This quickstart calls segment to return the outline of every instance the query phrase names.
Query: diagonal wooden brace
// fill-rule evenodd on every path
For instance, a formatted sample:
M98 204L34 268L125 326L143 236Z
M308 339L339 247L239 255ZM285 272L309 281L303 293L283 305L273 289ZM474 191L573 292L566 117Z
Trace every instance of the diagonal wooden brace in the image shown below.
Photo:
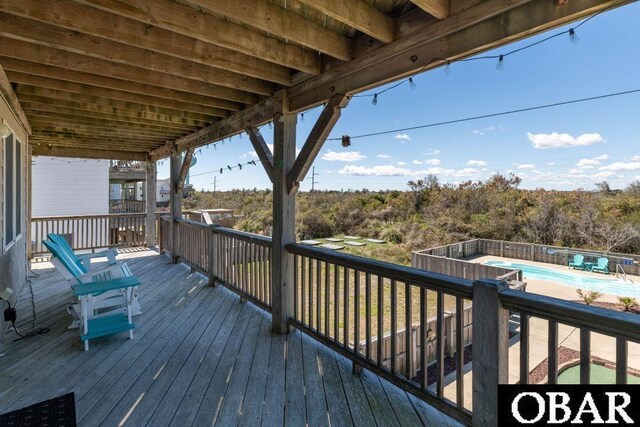
M341 94L336 94L327 103L311 131L303 147L287 177L287 187L290 194L298 188L299 182L303 180L306 175L331 131L332 131L341 114L341 109L345 107L349 101L349 97Z
M271 152L264 139L257 128L253 127L246 128L247 135L248 134L253 147L257 154L261 163L265 170L272 184L274 180L273 165L273 156Z
M181 195L183 190L187 174L191 165L192 158L194 153L194 149L190 148L185 151L185 154L181 165L175 190L177 194Z

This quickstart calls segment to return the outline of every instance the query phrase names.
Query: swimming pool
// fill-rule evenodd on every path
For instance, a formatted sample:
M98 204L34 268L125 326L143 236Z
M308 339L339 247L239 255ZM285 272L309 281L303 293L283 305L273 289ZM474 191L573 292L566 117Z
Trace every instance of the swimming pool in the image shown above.
M621 296L640 297L640 285L629 282L625 282L621 280L602 277L591 277L575 274L567 271L545 268L527 264L515 263L504 261L488 261L483 264L494 266L517 269L521 269L525 277L530 279L547 281L559 283L564 285L587 290L593 290L609 294Z

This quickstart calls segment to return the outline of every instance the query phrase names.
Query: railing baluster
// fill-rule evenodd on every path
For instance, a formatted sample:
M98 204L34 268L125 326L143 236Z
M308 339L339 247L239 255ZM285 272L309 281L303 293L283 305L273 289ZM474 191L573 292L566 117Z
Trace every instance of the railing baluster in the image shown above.
M628 368L628 345L626 339L617 336L616 341L616 384L627 384L627 380L628 376L627 372Z
M298 320L299 306L299 301L298 297L299 293L298 288L299 284L298 255L293 255L294 263L294 290L293 288L294 296L294 318Z
M365 355L367 360L371 360L371 335L372 331L371 322L371 313L372 309L371 305L372 301L371 294L371 275L368 273L366 273L365 280L365 322L366 344Z
M558 358L557 360L558 337L558 326L557 321L553 320L549 320L548 323L548 384L557 384Z
M445 333L444 310L444 294L438 290L437 295L437 314L436 318L437 328L436 354L437 362L437 377L436 379L437 397L442 398L444 394L444 349Z
M326 261L324 264L324 277L325 281L324 302L324 333L326 336L330 336L329 320L330 318L329 313L330 295L329 291L330 269L330 265Z
M421 383L421 388L426 390L427 386L428 376L427 370L428 344L428 335L427 298L427 291L423 286L420 289L420 357Z
M349 270L346 266L343 269L343 282L344 290L343 288L344 298L344 317L343 321L344 329L344 342L343 344L345 348L349 349L349 339L350 341L349 332L350 329L349 326Z
M412 305L411 286L409 283L405 282L405 370L404 374L407 379L412 379L413 350L412 341L412 316L411 303Z
M313 259L308 257L308 271L309 293L309 302L308 306L309 314L309 319L308 324L310 328L313 328L313 317L314 319L313 303Z
M381 275L378 275L377 278L378 293L377 304L377 329L378 334L377 339L377 362L379 367L382 367L383 360L384 331L384 280Z
M590 358L591 348L590 331L585 328L581 328L580 331L580 384L590 384L591 356Z
M358 270L354 270L354 350L356 355L360 354L360 314L360 273Z
M456 403L459 408L464 408L464 362L465 358L464 331L465 327L464 314L464 299L460 297L456 297L456 316L455 320L456 326L456 392Z
M395 280L391 280L391 335L391 372L394 373L396 372L397 340L397 289Z
M322 325L322 320L321 316L322 310L321 311L322 298L321 291L322 287L321 283L321 261L316 260L316 280L315 284L316 290L316 321L316 325L315 329L320 332Z
M339 266L336 264L334 264L334 272L333 276L334 284L334 340L339 343L339 307L340 303L339 280Z
M528 314L524 312L520 312L520 384L529 384L529 322L530 319Z
M301 263L301 302L302 300L300 315L300 320L303 324L307 324L306 319L305 301L306 297L306 270L305 259L302 255L300 265Z

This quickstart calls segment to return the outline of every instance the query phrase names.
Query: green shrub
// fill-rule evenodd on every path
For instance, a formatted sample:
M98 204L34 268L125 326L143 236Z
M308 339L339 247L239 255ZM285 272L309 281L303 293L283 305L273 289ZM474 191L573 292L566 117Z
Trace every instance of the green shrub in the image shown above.
M590 305L602 296L602 293L601 293L597 291L586 291L586 292L581 289L578 289L577 292L578 296L582 299L585 304Z
M636 298L630 297L618 297L618 301L623 305L624 309L625 313L631 310L629 309L636 308L638 305Z

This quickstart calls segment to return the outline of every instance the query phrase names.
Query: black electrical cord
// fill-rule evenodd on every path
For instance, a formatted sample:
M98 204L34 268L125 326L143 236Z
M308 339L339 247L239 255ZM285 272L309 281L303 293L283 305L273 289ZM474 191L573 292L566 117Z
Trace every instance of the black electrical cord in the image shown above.
M32 285L31 280L27 279L27 285L28 283L31 298L32 312L33 319L32 322L32 330L24 333L21 333L17 327L14 320L11 321L14 330L19 337L13 340L15 342L27 338L47 333L51 330L45 327L37 328L36 325L36 317L35 298ZM7 301L10 309L12 305Z

